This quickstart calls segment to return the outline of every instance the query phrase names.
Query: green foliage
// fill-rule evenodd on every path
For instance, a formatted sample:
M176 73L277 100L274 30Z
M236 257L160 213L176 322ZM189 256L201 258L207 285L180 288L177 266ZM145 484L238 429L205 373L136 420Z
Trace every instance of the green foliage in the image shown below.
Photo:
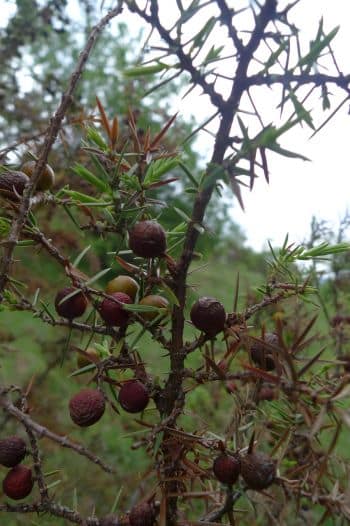
M331 47L338 29L324 34L322 19L306 54L302 55L301 34L287 17L298 1L282 10L277 0L251 3L238 12L223 2L216 2L216 15L205 0L194 0L186 8L177 0L178 16L172 29L163 26L159 3L152 0L142 10L136 0L124 0L124 6L152 27L139 54L135 54L142 34L131 36L123 24L100 37L73 98L67 117L61 130L60 145L50 152L59 183L52 193L38 193L28 184L23 202L5 200L0 222L4 257L0 265L1 316L6 325L0 335L5 342L1 372L7 387L0 392L1 407L25 425L41 491L40 510L81 523L93 504L98 518L112 509L120 513L131 509L136 479L140 480L136 501L160 499L159 523L176 526L179 519L199 523L235 522L238 498L245 511L242 524L282 519L290 524L303 496L311 510L313 522L321 523L331 515L349 518L349 510L343 507L348 480L346 459L339 446L350 420L348 413L348 296L339 292L342 267L350 251L345 234L347 220L336 238L314 225L309 243L293 245L287 235L281 248L270 247L271 255L256 254L244 246L244 235L231 219L227 188L244 208L241 187L253 188L256 178L262 175L268 183L270 151L289 159L306 157L282 147L287 132L305 124L317 133L323 126L308 108L312 91L321 87L321 103L324 110L335 105L326 87L332 83L347 93L346 77L340 73ZM57 20L63 21L65 1L46 13L36 2L30 14L28 2L17 2L18 16L10 19L6 31L11 50L2 70L5 81L16 65L23 74L26 61L15 58L23 50L32 61L34 84L23 94L17 84L10 89L13 100L5 98L2 139L21 136L29 121L39 138L68 81L80 50L82 37L100 16L90 2L80 1L81 20L68 20L63 31L56 31ZM256 449L264 451L277 461L278 473L270 476L264 507L253 486L246 479L223 491L211 472L214 456L225 451L242 457ZM63 452L40 459L34 434L39 431L29 418L57 431L56 442L67 447L67 432L119 468L107 486L95 464L104 465L87 453L93 465L85 482L82 502L75 475L85 469L81 459L67 460ZM94 429L72 429L67 410L69 397L88 384L101 390L107 403L107 413ZM171 115L172 90L186 86L186 96L199 87L214 109L198 128ZM103 312L105 283L114 275L124 273L137 279L135 301L116 308L122 318L108 321ZM80 320L60 318L54 308L56 292L68 282L75 288L61 303L83 292L90 306ZM134 419L117 396L121 385L136 377L150 397L150 404ZM281 115L267 122L251 91L276 84L283 87L274 104ZM34 149L25 156L47 160L35 138L21 138L4 152L4 168L11 168L15 151L22 157L28 140ZM203 130L215 133L205 166L201 166L192 138ZM195 312L192 305L199 297L213 295L218 311ZM166 309L143 306L140 299L150 294L161 294L170 301ZM52 136L44 135L46 144L51 144L65 109L62 103L51 121ZM75 366L76 359L92 346L98 354L86 367ZM224 25L232 48L230 54L214 40ZM38 29L36 16L45 17L45 31L30 38L29 28ZM142 223L140 238L132 239L134 225L145 218L160 222ZM334 73L318 73L325 54ZM73 503L73 511L53 505L57 499ZM238 15L247 11L251 15L244 28ZM103 503L94 498L99 487L105 487ZM221 319L220 331L213 336L217 313ZM324 280L319 265L326 262L328 275ZM311 82L313 89L304 96L301 88ZM219 78L229 83L230 89L221 90ZM155 313L156 317L149 323L142 314ZM43 492L43 485L50 489L48 500ZM339 110L337 104L325 123ZM155 37L156 32L163 40L161 47ZM23 29L23 37L10 40ZM137 244L151 250L143 254ZM7 42L0 38L0 51ZM36 105L28 104L35 95Z

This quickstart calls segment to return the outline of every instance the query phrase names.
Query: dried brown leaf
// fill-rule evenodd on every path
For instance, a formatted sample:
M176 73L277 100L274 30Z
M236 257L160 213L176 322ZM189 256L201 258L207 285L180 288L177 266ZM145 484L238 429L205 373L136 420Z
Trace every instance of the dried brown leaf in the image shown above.
M169 120L161 130L155 137L151 143L150 145L150 149L151 149L155 148L166 133L169 128L175 120L177 116L177 112L174 116L169 119Z
M109 122L102 104L98 97L99 96L96 96L96 100L99 111L101 117L101 121L104 128L110 140L111 140L111 130Z
M118 120L116 115L113 119L111 133L111 144L112 148L115 148L118 138L119 132L119 125Z

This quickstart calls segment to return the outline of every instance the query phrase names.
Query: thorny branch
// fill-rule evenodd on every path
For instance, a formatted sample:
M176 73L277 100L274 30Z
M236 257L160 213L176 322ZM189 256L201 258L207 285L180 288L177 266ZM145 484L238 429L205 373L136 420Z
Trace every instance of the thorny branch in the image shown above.
M107 523L102 519L95 517L84 517L76 511L64 506L58 504L50 500L46 501L29 504L20 504L14 505L6 503L7 504L0 504L0 511L14 513L26 513L47 514L64 519L74 524L85 526L102 526ZM118 526L129 526L129 519L118 519Z
M187 274L199 234L197 226L202 224L205 212L213 192L215 184L208 182L198 193L195 199L191 219L187 230L182 253L176 269L176 275L174 291L179 301L179 307L175 306L172 318L172 351L170 356L171 370L158 407L165 414L170 414L176 404L184 404L183 386L183 378L184 362L186 354L180 351L183 347L184 312L186 297L186 288ZM262 7L259 15L256 19L256 25L247 44L242 50L229 97L225 103L215 95L213 102L221 110L221 119L217 133L213 152L207 173L207 178L210 177L211 168L222 164L229 142L230 133L234 117L240 101L246 87L247 72L254 53L259 45L267 25L274 18L277 4L275 0L267 0ZM134 2L128 2L129 8L131 3L133 10L139 13L142 17L155 26L162 37L171 47L174 43L166 30L161 26L158 15L157 2L151 1L151 16L146 15L143 11L137 8ZM171 526L175 525L177 520L177 497L172 497L168 499L167 514L167 524ZM190 71L191 64L180 47L175 45L174 49L184 70ZM201 85L205 93L208 93L208 87L197 74L192 79L197 84ZM176 493L176 482L168 482L166 493ZM209 88L209 95L213 95Z
M72 449L77 453L87 458L92 462L100 466L105 471L112 474L114 471L111 467L106 464L98 457L83 446L77 443L73 442L66 436L60 436L34 421L30 416L19 409L7 397L8 390L3 387L0 392L0 406L8 413L14 417L25 426L25 428L31 430L40 437L45 437L57 443L62 447Z
M164 348L170 350L170 361L171 369L164 389L159 389L154 399L161 416L161 423L151 428L152 445L160 433L164 431L163 446L168 438L181 431L176 428L176 420L182 412L185 396L183 389L183 381L189 378L199 383L212 381L239 380L246 382L257 378L257 373L251 370L220 374L210 371L184 369L187 354L203 346L209 338L204 334L191 343L184 343L183 339L187 276L199 234L198 226L202 225L207 206L216 185L210 179L213 169L222 164L231 141L230 133L243 93L252 86L280 84L287 86L294 82L301 86L310 83L318 87L331 83L349 92L350 76L341 74L337 77L318 73L298 75L287 71L284 75L257 74L249 76L248 71L255 52L266 35L266 26L276 18L277 0L265 0L255 18L255 26L246 45L241 41L232 23L233 12L224 0L216 0L220 13L219 18L226 27L237 52L238 65L231 79L231 92L226 100L215 89L215 85L208 82L205 75L195 67L190 54L186 54L179 43L162 24L158 12L159 2L151 0L143 11L134 0L124 0L127 6L157 30L168 46L168 52L178 58L181 70L189 73L193 85L200 86L216 108L221 117L211 159L202 185L197 194L188 226L181 256L174 270L172 287L179 301L179 307L175 307L172 319L172 341L167 341L163 335L144 325ZM44 436L86 457L106 471L113 472L111 468L84 447L52 432L34 421L7 398L8 390L0 390L0 406L9 414L15 417L25 427L31 444L35 471L41 497L41 503L15 505L1 504L0 510L19 513L46 512L74 523L92 526L98 526L103 523L95 517L84 518L75 511L54 503L50 500L41 467L41 460L36 438ZM22 199L18 216L11 229L0 268L0 295L7 283L13 253L27 219L30 208L36 203L33 191L42 172L70 104L71 98L98 34L109 21L121 12L122 0L93 30L81 55L68 87L46 133L45 141L36 167L35 174L27 186ZM47 323L111 336L116 340L120 339L120 333L112 328L54 319L23 298L14 308L28 310ZM104 293L89 288L75 275L68 258L62 255L46 236L38 230L32 230L31 238L39 243L64 269L75 285L88 294L106 297ZM164 488L167 499L166 524L172 526L177 524L177 499L181 492L173 474L177 460L173 462L165 459L163 473L165 480ZM273 290L282 289L272 294L266 295L261 302L248 308L235 318L243 323L259 311L292 295L302 293L304 286L276 284ZM226 513L233 525L232 509L242 492L228 489L225 500L221 506L193 524L207 524L220 521ZM279 375L275 381L282 389L296 395L305 394L304 383L297 381L293 384ZM300 495L312 498L322 504L338 505L339 501L328 496L317 496L301 491ZM120 366L112 360L98 368L98 377L107 369ZM320 400L328 407L331 402ZM313 401L320 401L315 394ZM265 374L273 381L273 375ZM136 313L134 319L141 320ZM132 369L132 363L125 366ZM213 448L214 440L208 447ZM39 196L36 200L46 199Z
M350 75L340 75L336 76L319 73L311 74L304 73L298 74L286 72L287 73L268 75L258 74L247 77L246 82L247 87L263 85L271 86L275 84L280 84L286 87L290 86L290 84L295 83L299 86L309 84L316 86L324 86L329 83L345 90L350 97Z
M63 518L72 523L87 526L99 526L102 522L98 519L93 517L83 518L79 513L64 506L62 506L51 501L43 503L40 502L31 504L18 504L14 505L10 504L0 504L0 511L16 513L47 513L53 516Z
M208 95L213 105L223 110L224 106L224 101L220 93L216 92L212 84L210 84L206 81L205 76L200 73L193 63L190 56L184 52L181 46L169 33L161 23L158 12L158 0L151 0L151 13L150 15L140 8L134 0L126 0L126 3L131 12L138 14L141 17L153 27L155 27L162 38L169 45L169 53L176 55L180 62L182 70L188 72L194 85L200 86L205 94Z
M234 13L234 10L229 8L225 0L217 0L217 3L220 10L220 18L222 22L227 28L229 36L231 39L235 48L236 48L238 55L243 51L244 47L242 42L238 36L236 29L232 21Z
M0 304L3 300L2 293L8 280L8 272L11 264L13 252L17 244L19 237L27 219L30 208L30 202L36 186L47 162L49 154L58 134L63 120L72 101L72 97L87 61L98 37L101 32L111 19L120 14L122 10L122 0L119 0L117 6L113 9L94 27L80 56L75 69L71 75L68 87L62 98L61 102L54 115L51 121L45 137L44 143L35 168L32 178L27 184L23 194L18 215L11 228L0 265Z

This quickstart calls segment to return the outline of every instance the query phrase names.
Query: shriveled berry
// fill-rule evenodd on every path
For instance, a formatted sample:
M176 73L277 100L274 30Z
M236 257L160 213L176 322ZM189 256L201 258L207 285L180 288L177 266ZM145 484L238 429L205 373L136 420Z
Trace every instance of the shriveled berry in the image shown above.
M250 489L259 490L265 489L273 483L276 477L276 463L272 458L262 453L248 453L247 455L241 458L241 474L245 482Z
M145 502L133 507L129 515L129 520L130 526L153 526L155 522L156 517L156 513L154 507L149 503Z
M149 396L147 388L140 381L136 380L130 380L123 384L120 390L118 399L120 404L124 410L130 413L137 413L143 411L149 403Z
M13 467L20 463L24 459L26 452L26 445L23 439L17 436L11 436L0 440L0 464L7 467Z
M278 346L278 336L274 333L266 333L262 342L256 341L252 344L251 349L251 355L253 362L261 368L268 371L275 369L275 361L272 352L264 345L264 341L268 345Z
M25 173L18 171L7 171L0 174L0 195L12 201L18 201L20 198L16 195L22 196L25 186L29 179Z
M164 255L166 248L166 236L164 230L160 224L153 220L148 220L137 222L129 232L129 248L133 251L135 255L146 258L160 257Z
M97 422L102 416L105 410L105 400L103 395L99 390L86 388L80 391L72 397L69 403L69 409L71 418L73 422L82 427L87 427Z
M106 325L110 326L114 326L121 327L126 325L128 321L130 314L128 311L124 310L122 304L132 304L132 299L126 294L121 292L117 292L110 295L110 298L105 298L102 302L99 308L100 314Z
M22 499L26 497L31 493L34 483L32 475L32 470L20 464L10 470L3 481L3 490L6 495L12 499L17 500Z
M49 164L46 164L42 173L37 183L36 189L40 191L44 191L50 189L54 185L55 179L54 171ZM37 163L33 160L23 163L22 170L27 176L32 177Z
M167 309L169 307L169 303L167 299L159 295L149 295L142 298L139 303L140 305L156 307L157 308ZM155 311L151 311L147 312L140 312L141 317L146 320L150 321L154 320L158 315L159 317L159 312Z
M239 458L223 453L214 460L213 467L213 471L215 476L218 480L224 484L233 484L237 481L240 471L240 462Z
M135 300L136 295L138 291L139 287L138 283L134 279L129 276L125 275L120 275L115 278L109 281L106 287L106 294L112 294L118 292L122 292L127 295L133 300Z
M210 297L202 297L193 304L190 314L191 320L194 326L205 333L209 336L213 337L224 329L226 319L226 315L224 307L217 299Z
M87 307L88 303L86 296L82 292L77 289L73 287L67 287L58 291L55 300L55 308L57 313L61 316L70 320L83 315ZM76 294L70 297L66 300L63 299L75 291L79 291Z

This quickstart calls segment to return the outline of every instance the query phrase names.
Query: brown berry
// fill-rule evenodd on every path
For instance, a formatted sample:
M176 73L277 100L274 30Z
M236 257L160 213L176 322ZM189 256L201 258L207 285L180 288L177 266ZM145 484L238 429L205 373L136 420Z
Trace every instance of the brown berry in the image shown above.
M224 307L217 299L210 297L202 297L193 304L190 314L191 320L194 326L205 333L209 336L213 337L224 329L226 319L226 315Z
M128 311L124 310L122 304L132 304L132 299L126 294L122 292L117 292L110 295L110 298L105 298L102 302L99 308L100 314L106 325L111 326L123 327L127 324L130 314Z
M129 515L129 520L130 526L153 526L155 522L156 517L156 513L154 507L149 503L145 502L133 507Z
M240 471L240 462L239 458L223 453L214 460L213 467L213 471L215 476L220 482L224 484L228 484L232 485L237 481Z
M73 287L67 287L58 291L55 300L55 308L57 313L61 316L70 320L83 315L87 307L88 303L86 296L82 292L77 289ZM76 294L70 297L66 300L63 299L75 291L79 291Z
M154 307L163 309L167 309L169 307L169 303L167 299L159 295L149 295L142 298L139 303L141 305ZM155 311L151 311L147 312L140 312L140 316L144 319L148 321L153 321L158 315L159 317L159 312Z
M275 361L271 351L264 345L264 341L268 345L278 346L279 341L278 336L274 333L266 333L263 341L255 341L251 346L251 355L253 362L261 368L268 371L275 369Z
M165 232L161 225L155 221L151 220L147 220L145 221L137 222L133 227L129 233L129 248L138 256L146 258L160 257L164 255L166 248L166 237Z
M137 413L143 411L149 403L149 396L147 388L140 381L136 380L130 380L123 384L120 390L118 399L120 404L124 410L130 413Z
M17 500L22 499L26 497L31 493L34 483L32 475L32 470L20 464L10 470L3 481L3 490L6 495L12 499Z
M263 385L260 389L258 393L258 400L261 401L271 401L275 399L276 398L276 394L274 389L270 386L266 385Z
M69 403L69 409L71 418L73 422L82 427L87 427L97 422L102 416L105 410L105 400L103 395L99 390L86 388L80 391L72 397Z
M23 193L25 186L29 179L25 173L18 171L7 171L0 174L0 195L12 201L18 201L19 199L18 194L20 197Z
M122 292L128 295L134 301L139 288L138 283L134 279L129 276L125 275L120 275L108 282L106 289L106 294L112 294L118 292Z
M250 489L259 490L265 489L273 483L276 477L276 462L268 456L262 453L248 453L247 455L241 458L241 474L245 482Z
M90 348L86 349L85 354L78 353L77 360L77 364L78 368L82 368L93 363L95 363L99 361L100 360L100 356L97 350L93 348Z
M55 175L53 170L50 165L46 164L42 173L36 185L36 189L40 191L44 191L50 189L54 185L55 179ZM25 162L22 166L22 170L28 177L32 177L37 162L33 160Z
M0 440L0 464L7 467L13 467L20 463L24 459L26 452L26 445L23 439L19 437L15 436L11 436Z

